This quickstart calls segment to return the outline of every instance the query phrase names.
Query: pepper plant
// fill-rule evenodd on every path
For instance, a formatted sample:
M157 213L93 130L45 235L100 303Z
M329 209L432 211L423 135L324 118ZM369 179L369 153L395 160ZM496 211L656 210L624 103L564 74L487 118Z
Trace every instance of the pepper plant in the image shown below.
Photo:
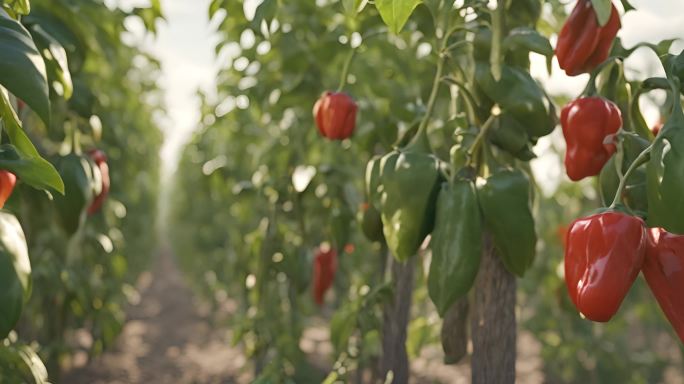
M627 79L623 62L637 47L625 48L615 36L620 26L618 10L610 1L579 0L564 28L557 22L566 16L562 4L554 1L522 0L500 1L346 1L292 2L264 1L252 12L237 2L215 0L209 6L222 37L216 51L228 64L218 73L217 99L204 96L202 125L182 156L174 217L174 236L184 268L200 290L218 306L231 297L241 310L230 322L262 382L363 380L408 382L410 358L425 343L442 342L447 363L456 363L466 355L468 340L472 340L472 382L512 382L515 378L517 319L526 327L547 331L540 335L546 356L582 348L554 344L553 325L530 324L550 307L560 318L556 337L568 343L578 334L584 342L598 337L572 307L579 295L571 295L546 256L558 255L559 239L550 237L546 225L569 221L558 204L563 196L574 214L597 203L577 198L579 187L563 186L558 201L541 197L529 163L537 155L535 145L562 125L568 141L568 163L579 170L572 179L602 175L597 195L626 196L624 204L645 205L638 197L643 183L631 177L651 175L632 166L653 137L641 126L637 89L664 88L663 80ZM568 75L590 74L585 97L598 101L600 112L575 113L574 103L561 113L562 98L552 98L530 73L530 54L541 55L551 64L555 55ZM330 373L315 369L299 339L316 316L328 319L334 359ZM333 284L320 310L311 301L321 299L318 249L330 246L337 252L337 266ZM586 377L579 357L565 357L576 371L568 374L549 356L550 377L571 381ZM624 285L609 291L621 297L642 266L624 268ZM542 303L534 314L516 313L518 295L526 302ZM538 293L535 283L548 281L559 291ZM661 55L670 50L671 41L652 47ZM678 205L668 193L648 196ZM610 348L598 344L594 353L605 358ZM568 286L585 280L565 272ZM214 267L209 270L195 259L199 253ZM199 193L208 198L205 204L190 204ZM555 50L549 37L561 30ZM657 182L677 184L668 174ZM639 366L649 379L659 374ZM622 2L622 12L630 12L629 3ZM596 136L584 140L584 131ZM635 253L636 264L645 257Z

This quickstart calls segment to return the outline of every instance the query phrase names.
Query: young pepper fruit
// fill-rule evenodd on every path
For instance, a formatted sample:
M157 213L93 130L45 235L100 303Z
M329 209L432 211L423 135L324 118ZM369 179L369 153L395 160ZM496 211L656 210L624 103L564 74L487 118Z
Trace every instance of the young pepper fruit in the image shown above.
M615 6L611 3L611 14L606 26L600 26L590 0L578 0L575 7L562 28L558 40L555 52L560 66L570 76L575 76L592 70L607 59L613 42L621 25L620 18Z
M622 125L622 119L620 110L615 104L608 100L600 97L583 97L569 103L561 110L561 122L563 134L567 145L565 164L567 174L571 180L577 181L586 177L597 175L616 150L615 144L603 144L606 136L616 133Z
M314 300L318 306L323 304L325 292L331 287L333 283L337 267L337 251L328 245L323 245L316 250L313 262L313 292Z
M588 319L599 322L607 322L615 314L642 267L646 251L646 235L643 222L640 218L615 211L608 211L575 220L571 225L566 235L565 258L565 281L571 299L578 310Z
M339 92L332 92L326 91L318 100L314 106L313 112L316 124L321 135L332 140L342 140L350 137L355 129L357 109L357 105L349 95Z
M643 266L642 272L650 288L657 300L661 308L681 339L684 343L684 236L672 234L661 228L653 228L648 231L648 243L646 256Z
M16 176L12 173L6 170L0 170L0 208L4 207L5 202L8 200L11 195L16 184L16 180L17 180Z
M88 214L93 214L99 210L107 197L110 189L110 185L109 168L107 162L107 158L103 151L96 149L88 151L88 154L100 170L101 178L101 189L99 194L97 194L88 209Z

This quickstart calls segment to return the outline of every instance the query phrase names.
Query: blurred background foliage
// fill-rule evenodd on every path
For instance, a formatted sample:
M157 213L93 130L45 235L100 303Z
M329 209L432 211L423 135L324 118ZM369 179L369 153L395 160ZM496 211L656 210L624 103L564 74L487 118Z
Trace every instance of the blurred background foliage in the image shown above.
M35 351L48 367L50 381L59 382L60 368L71 365L71 357L80 352L88 357L95 356L112 343L122 328L125 318L123 305L134 300L137 293L132 285L138 274L146 269L159 241L155 229L160 164L159 157L162 135L155 123L155 115L163 113L162 96L157 84L160 65L154 58L137 47L123 42L125 20L130 17L142 18L149 30L153 33L155 20L162 17L158 1L152 1L152 6L127 12L105 5L104 1L31 0L32 12L21 20L37 40L41 37L51 42L51 49L40 49L47 67L52 115L48 127L28 108L18 108L24 129L41 153L56 162L76 137L84 151L99 147L107 154L112 186L108 199L100 211L90 217L71 238L58 224L55 206L49 194L19 183L5 208L18 216L26 234L33 271L32 295L16 329L0 346L0 382L40 382L41 361L33 357ZM57 59L67 60L69 67L61 67ZM67 55L62 58L52 54L61 51Z
M350 2L325 0L289 2L266 0L254 10L237 1L213 0L209 10L221 37L215 51L224 68L217 74L216 98L200 94L203 100L201 125L183 152L173 192L171 238L183 271L199 292L217 307L232 299L241 309L226 324L235 330L234 342L244 345L262 382L302 382L325 373L326 367L312 371L311 362L299 346L304 329L322 318L329 325L336 363L329 379L346 379L375 363L379 353L380 305L384 299L385 249L363 238L358 219L364 199L362 182L366 164L371 156L384 153L415 124L425 108L435 61L432 19L426 6L419 6L399 35L381 33L382 22L374 6L367 6L357 15ZM613 322L601 325L581 319L569 301L562 275L562 238L568 222L600 206L594 182L571 183L565 178L551 195L537 192L536 215L540 240L534 268L520 281L518 305L519 331L530 332L541 345L544 373L548 382L601 382L650 383L681 377L682 348L640 276ZM337 87L343 65L358 46L345 89L360 104L356 134L349 140L332 143L321 138L312 120L312 105L323 91ZM424 280L426 266L420 264L409 331L409 353L417 356L425 345L438 343L441 322L428 298ZM309 283L313 251L325 241L340 251L339 270L332 295L321 310L313 304ZM454 140L453 131L464 121L447 88L442 87L429 133L432 146L444 161ZM566 7L558 1L545 1L539 28L546 37L555 34L566 17ZM560 164L563 148L556 133L538 145L545 148L544 160ZM553 95L558 106L575 95Z

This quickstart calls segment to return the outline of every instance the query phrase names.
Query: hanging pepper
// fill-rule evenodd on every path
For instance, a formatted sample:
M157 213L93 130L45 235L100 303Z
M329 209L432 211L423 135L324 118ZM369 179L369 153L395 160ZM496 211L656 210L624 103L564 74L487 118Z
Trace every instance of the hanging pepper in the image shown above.
M318 306L323 304L325 292L332 286L337 268L337 251L325 244L316 250L313 262L313 294L314 300Z
M531 265L534 259L537 239L535 229L535 223L531 212L530 201L532 191L528 177L519 170L501 170L494 173L485 180L478 180L478 197L487 229L491 232L494 244L505 267L515 275L522 276Z
M640 218L616 211L606 211L575 220L570 226L566 236L565 259L565 281L571 299L578 310L588 319L599 322L606 322L613 317L637 276L643 264L646 250L646 235L643 222Z
M565 165L567 174L571 180L576 181L589 176L594 176L598 174L616 149L615 144L604 144L607 135L616 133L622 125L622 120L620 111L616 105L610 101L599 97L583 97L567 104L561 111L561 124L567 147L565 158Z
M435 223L431 241L432 256L428 278L428 292L437 309L439 314L443 317L452 304L465 295L471 289L478 272L480 263L482 236L482 223L475 189L471 181L465 180L456 180L452 185L444 182L438 196Z
M647 164L648 223L650 227L661 227L670 232L678 234L684 234L684 185L684 135L684 116L680 102L675 102L673 113L654 140L649 162Z
M431 232L434 224L435 207L436 199L439 189L441 176L439 160L433 155L429 153L429 145L425 137L419 133L419 137L404 148L394 150L382 157L380 164L380 182L381 188L379 204L383 225L383 232L389 248L395 258L401 262L416 254L425 237Z
M380 183L380 170L381 156L373 156L367 164L365 175L365 193L369 203L377 208L379 204L380 193L382 189L382 185Z
M532 151L530 140L525 127L508 113L503 113L498 116L489 132L489 138L490 142L500 148L505 150L517 158L525 161L533 159L536 155Z
M653 228L648 231L648 243L646 256L642 271L646 280L658 303L680 338L684 343L684 236L671 234L661 228Z
M648 209L646 185L646 171L644 167L639 167L629 177L622 195L622 202L631 209L639 212L645 214ZM609 205L613 200L617 191L620 180L616 167L616 155L613 155L604 166L599 175L600 192L602 201L605 205ZM632 163L638 156L650 143L639 136L633 135L625 135L623 141L623 151L622 174L624 174Z
M321 135L332 140L342 140L350 137L355 129L357 109L357 105L349 95L339 92L334 93L327 91L318 99L314 106L313 112L316 124Z
M363 203L361 207L361 218L360 218L362 230L367 239L373 242L383 242L384 240L382 223L380 214L376 208L371 204L367 203Z
M95 163L100 172L101 178L101 185L99 194L96 194L94 199L88 210L88 214L93 214L99 210L109 194L110 185L109 168L107 162L107 158L103 151L98 149L94 149L88 152L89 156Z
M492 102L498 104L503 113L507 113L524 126L530 140L533 141L552 132L556 125L556 114L554 106L537 82L530 76L529 72L507 65L502 65L502 73L500 81L496 81L491 74L491 68L488 64L476 63L475 70L475 79L478 86L488 99Z
M620 18L615 6L611 3L611 14L606 26L600 26L595 12L589 0L578 0L575 7L563 26L559 34L555 52L560 66L569 76L573 76L589 72L607 59L613 42L621 25Z
M16 180L17 180L16 176L12 173L6 170L0 170L0 208L4 208L4 205L11 195L16 184Z

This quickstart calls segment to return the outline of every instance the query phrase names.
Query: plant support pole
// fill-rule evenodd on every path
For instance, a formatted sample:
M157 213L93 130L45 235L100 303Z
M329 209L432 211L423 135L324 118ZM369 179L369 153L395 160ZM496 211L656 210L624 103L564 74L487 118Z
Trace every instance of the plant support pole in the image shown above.
M480 270L475 284L475 298L473 307L471 328L473 347L473 353L471 362L472 378L472 384L483 384L488 383L506 384L515 382L516 342L516 322L515 313L516 291L516 277L506 270L502 263L493 246L490 235L486 233L485 237Z

